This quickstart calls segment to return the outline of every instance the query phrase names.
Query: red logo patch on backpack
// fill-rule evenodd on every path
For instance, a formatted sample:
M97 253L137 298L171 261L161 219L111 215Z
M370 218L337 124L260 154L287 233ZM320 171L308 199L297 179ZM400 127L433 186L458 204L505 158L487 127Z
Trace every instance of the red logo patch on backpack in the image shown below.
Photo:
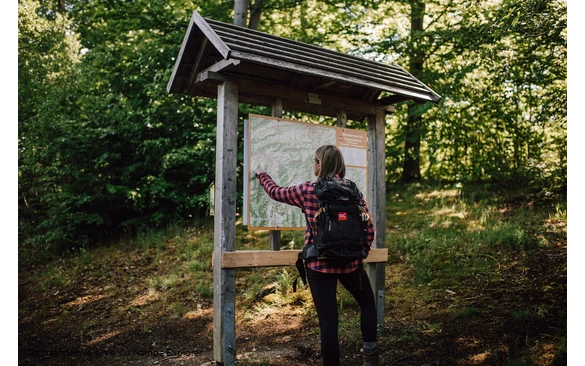
M338 221L346 221L348 218L347 212L338 212Z

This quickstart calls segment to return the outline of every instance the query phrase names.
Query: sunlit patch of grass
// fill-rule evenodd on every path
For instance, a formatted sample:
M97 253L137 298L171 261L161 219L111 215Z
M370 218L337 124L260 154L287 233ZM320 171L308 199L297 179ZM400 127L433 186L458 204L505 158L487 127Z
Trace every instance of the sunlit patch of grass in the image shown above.
M275 319L287 315L315 315L310 312L313 307L312 300L308 286L299 285L296 292L292 292L292 284L296 278L296 271L292 268L282 268L276 267L269 268L242 269L236 280L236 291L243 299L247 305L243 306L248 309L244 312L242 320L252 324L256 324L264 319Z
M150 288L149 288L146 294L143 294L138 296L132 300L131 305L134 306L144 306L148 304L156 301L160 299L160 294L156 289Z
M554 213L553 218L558 220L562 220L566 221L567 219L567 205L566 201L564 202L559 202L555 203L554 208Z
M538 247L543 241L534 233L540 219L531 208L521 209L511 215L506 208L498 208L497 197L491 197L485 192L478 196L472 195L473 200L468 202L470 194L460 194L458 190L447 188L443 190L420 188L418 192L412 188L389 196L387 217L391 227L389 231L395 233L388 244L389 248L395 248L401 257L416 268L413 280L415 285L435 282L435 285L443 285L458 281L475 274L488 272L497 262L493 254L501 250L530 250ZM418 202L415 208L404 202L410 200ZM562 215L563 209L558 207L557 211Z
M461 232L444 228L435 228L423 231L416 231L395 240L394 245L402 254L402 258L416 268L414 280L414 284L426 284L434 280L443 281L451 280L456 281L469 275L484 272L492 267L494 260L481 255L481 248L478 243L470 239L465 231Z
M284 268L279 271L277 278L277 281L279 285L279 290L282 296L286 296L289 293L293 291L293 284L295 280L295 272L286 268Z
M301 309L304 314L312 314L314 311L314 307L312 298L310 292L308 288L301 288L296 290L298 291L287 295L288 303L292 306Z
M180 282L180 278L175 273L160 277L159 288L161 290L166 290L170 288L176 287Z
M254 314L259 315L264 318L266 318L274 314L279 314L283 311L282 310L280 306L274 306L274 304L270 302L269 302L259 301L261 302L257 302L252 306L251 313Z

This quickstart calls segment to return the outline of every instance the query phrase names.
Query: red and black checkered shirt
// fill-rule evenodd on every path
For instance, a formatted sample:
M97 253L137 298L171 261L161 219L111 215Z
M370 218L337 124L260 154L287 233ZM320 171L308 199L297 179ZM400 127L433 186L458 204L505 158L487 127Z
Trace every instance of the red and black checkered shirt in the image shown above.
M306 229L304 243L306 245L312 244L314 239L314 235L317 231L316 219L314 217L318 209L318 200L315 191L315 183L307 181L298 185L287 187L279 187L268 174L264 172L258 176L259 182L271 199L301 208L307 218L308 226ZM328 265L326 261L314 257L307 259L305 263L308 268L318 272L331 273L348 273L353 271L359 267L359 259L343 267L333 267ZM373 224L370 220L367 227L367 244L364 249L368 253L374 238L374 228ZM361 202L365 205L362 195ZM364 209L368 210L367 205Z

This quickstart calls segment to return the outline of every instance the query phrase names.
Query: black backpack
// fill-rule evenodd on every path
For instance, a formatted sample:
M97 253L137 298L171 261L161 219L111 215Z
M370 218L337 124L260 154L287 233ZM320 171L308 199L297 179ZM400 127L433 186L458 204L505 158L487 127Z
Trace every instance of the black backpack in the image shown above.
M326 177L320 179L315 186L315 190L318 200L319 208L315 215L317 223L317 232L314 236L314 243L316 251L308 251L307 256L317 256L325 259L333 266L343 266L357 259L362 260L366 257L364 247L366 243L367 225L369 217L366 212L364 206L360 204L360 195L355 183L347 179L332 177Z
M312 257L324 258L332 266L337 267L346 265L358 259L361 265L362 260L367 257L364 249L367 239L367 224L371 219L364 206L360 204L360 195L355 183L347 179L332 177L321 178L315 185L315 189L318 200L319 208L315 215L317 223L317 233L314 233L314 243L304 247L298 258L296 265L303 282L306 286L306 273L303 260ZM293 284L293 290L296 291L296 279Z

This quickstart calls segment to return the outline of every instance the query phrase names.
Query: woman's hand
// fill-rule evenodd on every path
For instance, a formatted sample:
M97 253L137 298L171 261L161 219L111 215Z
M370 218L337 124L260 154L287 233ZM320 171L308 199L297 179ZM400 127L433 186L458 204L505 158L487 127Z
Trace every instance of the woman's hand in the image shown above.
M260 174L265 173L265 172L259 164L255 170L254 169L254 174L258 177Z

